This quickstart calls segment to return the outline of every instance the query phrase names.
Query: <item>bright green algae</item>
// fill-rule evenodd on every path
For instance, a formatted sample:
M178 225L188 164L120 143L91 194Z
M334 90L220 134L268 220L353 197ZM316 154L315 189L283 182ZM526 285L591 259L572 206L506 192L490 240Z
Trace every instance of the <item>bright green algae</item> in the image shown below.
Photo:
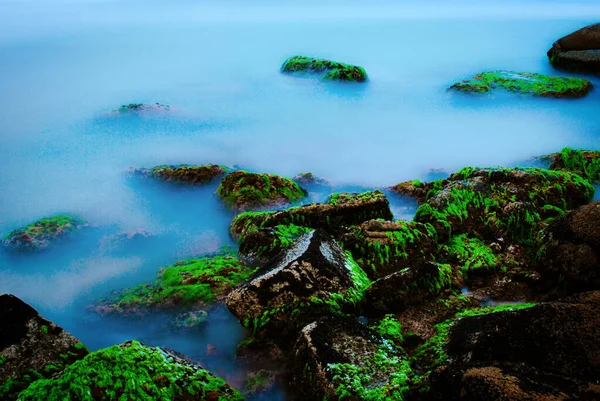
M591 181L600 181L600 151L578 150L570 148L564 148L557 154L556 154L552 163L551 169L564 170L576 173Z
M22 228L13 231L3 238L4 242L9 246L20 248L42 248L47 246L51 240L53 240L60 236L73 231L85 225L85 221L68 215L59 215L41 219Z
M133 310L139 308L146 308L175 306L184 307L203 306L214 301L226 292L249 279L256 269L243 266L233 255L218 255L209 257L181 261L163 269L159 272L157 280L151 284L140 285L127 290L106 301L101 301L99 305L106 305L117 310Z
M536 96L562 98L566 97L571 98L583 97L591 90L592 86L591 82L585 79L548 76L533 73L502 71L493 71L491 72L485 72L475 75L473 78L459 82L451 86L451 89L455 89L461 91L479 93L486 93L494 89L504 89L512 92L516 92Z
M223 379L218 378L201 368L175 361L160 349L145 347L136 341L122 345L115 345L92 353L68 367L56 378L38 380L20 394L19 401L75 401L120 400L152 401L217 400L243 400L241 394L227 385Z
M361 67L333 61L302 56L294 56L287 59L282 66L281 71L290 73L299 72L325 73L323 77L324 80L334 80L356 82L365 82L367 79L366 71Z

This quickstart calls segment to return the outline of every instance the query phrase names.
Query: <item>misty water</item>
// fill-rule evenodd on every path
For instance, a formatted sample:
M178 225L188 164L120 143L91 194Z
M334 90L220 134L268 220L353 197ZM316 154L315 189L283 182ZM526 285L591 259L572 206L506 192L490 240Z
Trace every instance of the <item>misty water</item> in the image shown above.
M222 164L233 167L291 176L308 171L328 180L332 186L311 188L307 202L323 200L332 191L383 188L405 180L439 178L466 165L541 165L532 158L569 146L598 149L600 136L599 89L580 100L537 99L498 93L484 97L446 92L451 83L482 71L499 69L554 74L545 53L556 39L600 18L598 1L452 1L430 2L289 1L255 2L60 0L0 1L0 235L48 215L67 213L86 219L91 226L40 254L13 254L0 250L0 292L14 293L81 340L93 350L131 339L175 349L192 357L239 388L243 380L244 364L235 361L235 346L248 335L223 306L210 311L209 322L197 332L174 332L166 326L169 316L152 316L144 319L101 317L86 308L108 292L152 280L162 265L236 245L227 232L234 213L222 206L214 194L217 183L196 189L131 178L127 169L165 164ZM305 54L364 66L370 78L366 84L325 83L315 79L282 75L278 69L287 56ZM153 115L116 115L110 111L130 102L170 104L170 111ZM388 193L396 218L411 219L416 204ZM278 387L253 399L284 400L285 392ZM127 239L119 233L146 232L152 235ZM599 86L597 77L586 77Z

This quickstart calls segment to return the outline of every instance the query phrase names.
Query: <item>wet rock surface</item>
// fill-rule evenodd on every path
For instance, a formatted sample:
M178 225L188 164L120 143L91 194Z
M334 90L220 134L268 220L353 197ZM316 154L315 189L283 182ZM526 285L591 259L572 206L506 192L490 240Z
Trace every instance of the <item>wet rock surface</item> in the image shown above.
M225 174L227 170L225 166L210 164L208 165L165 165L157 166L151 169L134 169L132 174L141 176L154 178L169 182L180 184L197 185L206 184Z
M580 29L556 41L547 53L550 62L554 67L559 68L585 72L600 72L600 24L593 24Z

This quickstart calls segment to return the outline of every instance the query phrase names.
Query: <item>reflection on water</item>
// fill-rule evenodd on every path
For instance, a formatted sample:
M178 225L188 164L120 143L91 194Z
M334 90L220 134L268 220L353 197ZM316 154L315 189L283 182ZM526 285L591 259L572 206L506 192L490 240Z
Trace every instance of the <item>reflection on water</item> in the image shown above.
M232 3L87 0L0 1L0 235L44 216L67 212L86 219L92 226L38 255L0 254L0 291L20 296L95 349L130 339L173 348L198 360L239 387L244 367L233 360L237 343L247 334L223 306L211 311L208 323L197 332L181 334L164 328L167 317L158 315L142 320L100 317L87 311L86 306L109 291L153 280L159 268L175 261L235 245L227 231L234 214L222 206L215 197L216 183L206 187L188 188L132 178L126 173L130 167L151 167L158 164L213 163L290 176L309 171L329 181L331 186L310 186L307 202L324 200L331 191L377 189L411 179L431 180L441 178L466 165L541 165L533 157L559 150L562 146L598 148L599 90L580 100L532 99L500 93L482 97L446 92L449 84L483 70L500 69L554 74L544 54L554 40L599 18L600 6L593 1L508 3L440 2L435 8L418 2L270 3ZM364 65L371 79L364 85L349 85L281 75L278 68L287 57L299 53ZM127 102L158 102L171 105L172 110L154 115L115 115L110 111ZM417 207L414 202L386 191L396 218L411 219ZM263 399L283 399L283 393L276 389ZM220 352L206 356L206 350L214 345Z

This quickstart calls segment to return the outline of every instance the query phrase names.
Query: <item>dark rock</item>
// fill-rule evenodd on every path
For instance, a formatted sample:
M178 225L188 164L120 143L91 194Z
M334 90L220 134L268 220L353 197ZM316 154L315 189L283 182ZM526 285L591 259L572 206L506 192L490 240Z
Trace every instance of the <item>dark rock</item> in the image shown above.
M537 261L539 271L546 280L550 280L554 285L558 284L568 293L594 289L600 289L600 200L567 213L550 223L540 236Z
M428 191L432 189L430 184L428 183L417 180L413 180L400 183L390 188L390 190L401 195L406 196L412 198L416 200L418 204L424 203L426 199Z
M170 106L157 103L152 104L134 103L123 105L117 109L112 112L123 114L141 113L158 112L163 112L168 111L172 108Z
M275 175L252 173L244 171L236 171L227 175L221 182L217 190L217 195L228 205L236 209L244 209L260 207L273 206L290 203L299 200L307 195L307 191L302 188L295 182L289 179Z
M191 185L206 184L225 174L227 170L225 166L211 164L202 166L192 165L165 165L157 166L151 169L134 169L133 174L155 178L165 181L174 183Z
M297 226L293 224L287 225L278 225L274 227L262 228L254 230L250 230L244 235L239 238L239 258L245 264L251 266L260 266L265 265L282 251L288 247L301 236L313 230L307 227Z
M39 379L48 377L85 356L88 352L81 342L60 327L40 316L36 310L18 298L12 295L2 294L0 298L0 399L5 400L16 399L18 393L24 389L32 382Z
M547 53L550 62L554 67L587 72L600 72L600 24L596 24L587 26L560 39L553 44L551 49Z
M454 322L449 328L448 341L444 346L448 363L433 371L430 377L432 399L443 400L539 400L554 399L563 400L580 399L593 400L600 396L600 388L597 381L600 376L600 344L597 340L600 335L600 292L589 292L568 298L523 309L462 318Z
M296 335L299 329L307 323L324 314L338 313L343 309L351 307L360 301L369 281L366 275L360 268L324 230L315 230L301 237L272 263L259 271L253 280L230 293L226 300L227 307L245 326L253 329L256 335L273 334L273 340L281 343Z
M316 321L303 328L295 345L293 366L295 383L295 387L302 395L302 399L311 400L350 400L354 401L365 400L403 400L403 395L407 390L411 371L406 355L391 342L383 338L376 332L366 327L354 319L329 316Z

